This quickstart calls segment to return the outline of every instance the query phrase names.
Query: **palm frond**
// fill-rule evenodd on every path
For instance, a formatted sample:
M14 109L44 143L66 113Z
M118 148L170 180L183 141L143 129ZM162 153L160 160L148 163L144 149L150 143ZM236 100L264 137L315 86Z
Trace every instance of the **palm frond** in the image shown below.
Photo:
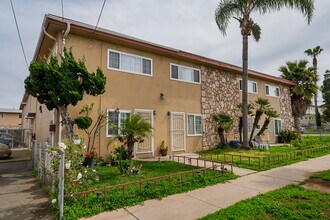
M215 19L218 27L220 31L223 35L226 35L226 31L231 18L235 15L239 15L241 10L239 10L239 6L237 3L237 1L227 0L221 0L218 5L215 11Z
M252 28L251 27L252 34L254 38L256 41L256 42L260 42L259 41L261 37L261 30L260 26L256 23L253 23Z

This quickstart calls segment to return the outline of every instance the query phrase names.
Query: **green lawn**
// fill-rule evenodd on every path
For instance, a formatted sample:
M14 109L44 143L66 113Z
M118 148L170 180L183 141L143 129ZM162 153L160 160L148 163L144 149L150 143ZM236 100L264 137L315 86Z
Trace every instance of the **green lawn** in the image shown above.
M330 153L330 150L326 150L316 151L310 150L307 152L299 152L299 150L306 150L326 146L330 146L330 136L321 137L303 137L301 146L297 148L288 144L284 144L280 146L271 146L268 151L264 151L253 149L249 150L245 150L234 148L228 147L224 149L212 149L199 152L202 159L217 161L222 162L233 162L236 166L258 170L265 170L276 167L290 164L316 157L324 155Z
M166 161L168 162L141 162L142 170L140 174L134 175L120 174L118 167L97 167L95 168L99 174L100 180L97 184L92 185L89 189L94 189L119 184L133 182L141 180L146 180L145 182L123 187L119 187L106 190L106 202L104 199L104 190L87 194L86 203L84 203L84 196L80 195L70 198L65 198L64 213L64 219L77 219L86 216L92 216L104 211L109 211L124 207L135 205L149 199L160 199L169 195L185 192L195 189L227 181L238 177L230 172L224 172L209 170L196 172L197 167ZM155 181L145 179L156 177L168 175L166 174L171 174L170 178L159 179ZM179 174L185 171L192 171L187 174ZM136 164L140 164L140 162L135 162Z
M316 178L321 179L326 181L330 181L330 170L328 170L323 172L317 173L311 176L311 178Z
M241 220L252 220L277 219L281 220L296 219L316 219L321 220L326 219L330 219L330 194L312 190L305 190L302 186L290 185L280 189L239 202L227 208L206 216L201 220L216 220L220 219Z
M304 133L305 134L321 134L319 133L326 134L330 134L330 129L322 130L321 131L318 129L306 129Z

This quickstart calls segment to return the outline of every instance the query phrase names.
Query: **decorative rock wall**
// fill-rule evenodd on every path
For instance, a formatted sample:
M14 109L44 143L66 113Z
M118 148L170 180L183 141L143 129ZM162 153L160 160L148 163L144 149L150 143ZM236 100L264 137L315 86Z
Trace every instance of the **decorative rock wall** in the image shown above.
M291 104L290 88L287 86L279 85L280 89L280 108L281 112L280 113L280 117L282 120L282 129L292 129L294 125L294 120L293 120Z
M237 76L236 74L213 68L202 66L201 70L202 80L202 111L204 128L203 137L203 149L207 149L214 146L219 142L219 138L217 132L217 128L216 123L212 120L212 115L219 113L225 113L230 115L234 120L234 126L231 132L234 136L233 138L237 139L239 138L238 129L238 122L239 112L237 108L237 104L239 103L239 92Z

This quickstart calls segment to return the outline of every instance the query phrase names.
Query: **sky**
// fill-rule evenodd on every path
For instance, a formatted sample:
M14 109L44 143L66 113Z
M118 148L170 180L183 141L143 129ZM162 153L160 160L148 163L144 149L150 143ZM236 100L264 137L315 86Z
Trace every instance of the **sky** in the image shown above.
M238 22L233 18L228 27L226 37L221 34L215 22L214 13L220 0L107 0L98 26L155 43L171 47L236 65L241 67L242 59L242 40ZM308 25L305 17L297 11L285 9L277 12L264 15L252 14L253 20L260 25L262 33L261 40L257 43L250 37L249 44L249 68L257 71L276 76L280 75L278 68L286 62L304 59L309 60L311 65L312 59L304 54L305 50L320 45L324 50L318 59L318 72L320 76L319 85L322 84L324 72L330 68L330 12L330 0L315 0L315 10L312 22ZM28 68L25 62L19 40L11 7L10 0L1 1L0 26L0 108L19 108L24 92L24 80L29 74ZM49 13L61 16L62 12L61 0L12 0L14 7L28 63L32 60L41 29L41 25L45 14ZM63 7L64 17L90 24L95 26L103 4L103 0L63 0Z

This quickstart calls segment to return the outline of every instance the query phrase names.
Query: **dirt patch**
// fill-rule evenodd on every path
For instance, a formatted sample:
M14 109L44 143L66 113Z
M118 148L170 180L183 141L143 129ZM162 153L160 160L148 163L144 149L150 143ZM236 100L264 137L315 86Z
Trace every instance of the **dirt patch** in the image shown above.
M326 181L321 179L311 178L307 180L307 181L303 186L307 189L317 190L325 192L330 193L330 181Z

